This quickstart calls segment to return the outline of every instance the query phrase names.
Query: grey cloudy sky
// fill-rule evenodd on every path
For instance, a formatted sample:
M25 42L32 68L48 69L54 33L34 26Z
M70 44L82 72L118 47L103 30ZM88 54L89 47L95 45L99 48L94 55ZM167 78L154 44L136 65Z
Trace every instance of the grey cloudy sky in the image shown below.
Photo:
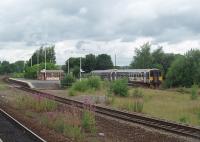
M183 53L192 48L200 49L200 0L175 0L171 1L161 0L5 0L0 2L0 61L5 59L13 62L20 59L27 60L34 51L40 44L48 42L56 44L57 63L62 64L68 58L72 56L83 56L88 53L95 53L93 54L105 53L109 54L113 57L116 52L118 59L117 61L119 65L128 65L134 54L134 49L139 46L148 41L152 43L154 48L160 45L163 46L166 52Z

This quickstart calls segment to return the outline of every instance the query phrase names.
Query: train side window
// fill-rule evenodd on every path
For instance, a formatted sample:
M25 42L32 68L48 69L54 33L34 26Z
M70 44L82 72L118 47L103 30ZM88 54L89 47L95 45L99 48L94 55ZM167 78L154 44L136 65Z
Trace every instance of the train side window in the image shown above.
M150 72L150 76L153 77L153 73L155 72L151 71Z
M146 78L149 79L149 72L146 73Z

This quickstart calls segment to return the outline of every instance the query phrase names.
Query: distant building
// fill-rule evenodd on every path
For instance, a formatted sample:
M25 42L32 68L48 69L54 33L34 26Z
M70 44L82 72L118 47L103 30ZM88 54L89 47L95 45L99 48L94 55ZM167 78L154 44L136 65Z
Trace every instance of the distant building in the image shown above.
M38 75L38 79L41 80L61 80L64 76L64 71L62 70L46 70L44 69L40 71Z

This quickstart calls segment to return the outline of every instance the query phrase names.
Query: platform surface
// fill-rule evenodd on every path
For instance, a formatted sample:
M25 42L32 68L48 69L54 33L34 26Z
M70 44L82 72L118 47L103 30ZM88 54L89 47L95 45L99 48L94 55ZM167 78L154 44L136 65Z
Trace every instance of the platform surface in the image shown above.
M60 81L58 80L35 80L20 78L12 78L19 81L21 81L26 82L32 85L31 89L32 88L41 89L58 89L60 85Z

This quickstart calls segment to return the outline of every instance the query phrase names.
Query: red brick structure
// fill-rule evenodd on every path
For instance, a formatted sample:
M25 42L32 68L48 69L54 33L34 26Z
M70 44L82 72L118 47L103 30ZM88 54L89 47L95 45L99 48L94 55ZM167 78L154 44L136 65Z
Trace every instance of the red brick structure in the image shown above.
M38 75L38 79L41 80L61 80L64 76L64 71L62 70L47 70L43 69L43 71L42 69Z

